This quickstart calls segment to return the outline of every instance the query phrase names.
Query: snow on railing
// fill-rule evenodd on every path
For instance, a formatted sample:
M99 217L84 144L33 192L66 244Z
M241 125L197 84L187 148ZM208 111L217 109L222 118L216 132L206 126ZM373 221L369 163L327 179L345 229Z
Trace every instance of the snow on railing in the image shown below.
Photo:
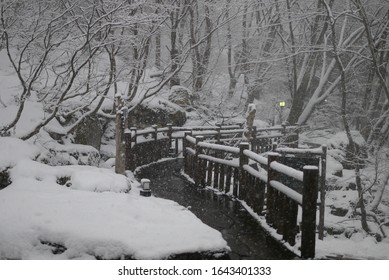
M259 179L264 182L268 181L267 180L267 172L262 169L261 170L261 171L255 169L249 165L244 165L243 167L245 171L246 171L251 175L258 178Z
M316 225L316 215L318 168L309 166L300 171L276 161L281 158L279 154L272 153L266 158L249 150L249 143L241 143L238 148L204 142L204 136L185 136L184 172L193 178L196 185L203 186L208 186L223 192L228 193L246 202L257 214L262 215L264 210L266 211L266 220L268 224L277 230L290 245L294 246L296 242L297 228L297 217L299 204L302 208L303 220L301 231L302 238L301 245L301 257L306 258L314 258L315 246L314 242L315 230L312 225ZM239 155L238 158L230 158L230 154Z
M227 166L233 167L235 168L239 168L239 162L235 160L229 160L217 158L210 156L202 154L201 153L198 157L198 158L207 160L208 161L215 163L221 164Z
M311 148L303 149L295 148L281 147L276 149L276 152L280 153L293 154L308 154L321 155L323 152L323 147L326 145L324 145L318 148Z
M236 154L240 153L239 152L239 148L222 145L218 144L214 144L205 142L200 142L199 145L200 147L205 148L221 151L228 152Z
M314 238L316 222L318 168L306 168L302 171L297 170L282 162L286 154L306 154L315 155L319 153L319 149L310 149L303 151L296 149L298 142L298 128L283 126L257 129L253 126L250 143L241 143L244 130L239 126L191 127L175 127L169 125L164 128L153 127L139 130L133 127L125 130L126 168L132 170L141 165L146 164L171 155L177 156L182 150L184 158L184 170L199 186L209 186L243 200L259 215L266 213L266 221L282 235L284 239L293 246L296 241L298 208L301 204L303 215L303 222L301 228L302 241L301 246L301 256L305 258L312 258L314 254ZM272 150L277 150L282 154L269 153L267 158L257 153L268 152ZM290 146L277 148L276 143ZM229 142L232 146L222 145Z
M253 160L263 165L267 165L268 163L268 159L260 155L249 150L244 150L244 155Z
M319 223L318 227L319 235L319 239L323 240L324 236L324 221L325 207L326 185L326 168L327 148L326 144L319 147L313 148L301 148L279 147L280 148L274 147L274 151L281 154L283 156L287 155L288 156L293 155L300 158L304 158L317 159L320 169L319 176L320 176L319 181L320 200L319 209Z
M302 195L295 191L291 189L285 185L277 181L273 180L272 180L268 183L270 183L270 186L289 197L295 201L300 205L304 204L303 203L303 200Z
M288 176L296 179L300 181L301 183L303 180L303 172L290 167L280 163L276 162L272 162L270 165L271 169Z

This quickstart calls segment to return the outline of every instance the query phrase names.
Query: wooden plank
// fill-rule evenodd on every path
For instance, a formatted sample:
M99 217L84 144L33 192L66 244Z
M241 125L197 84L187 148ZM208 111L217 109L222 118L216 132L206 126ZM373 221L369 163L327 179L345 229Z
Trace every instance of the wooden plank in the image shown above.
M207 162L207 186L208 186L212 187L212 183L213 169L213 162L206 160Z
M226 169L226 178L225 189L225 193L229 193L230 191L232 180L233 179L232 176L233 175L232 172L232 168L231 166L227 166Z
M220 167L220 178L219 187L219 191L224 192L225 186L225 170L226 166L222 165Z

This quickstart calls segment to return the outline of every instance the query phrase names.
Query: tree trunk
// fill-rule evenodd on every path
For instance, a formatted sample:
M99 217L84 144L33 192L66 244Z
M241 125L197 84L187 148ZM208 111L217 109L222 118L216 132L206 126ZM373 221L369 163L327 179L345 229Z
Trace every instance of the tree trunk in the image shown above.
M170 34L171 47L170 51L171 63L171 73L174 73L177 68L178 68L178 57L179 53L177 47L177 42L178 14L179 9L178 7L174 10L176 11L171 12L171 20L172 26ZM177 73L171 78L170 83L170 87L172 87L180 84L180 79L178 75L178 73Z
M297 78L295 89L295 93L292 99L292 103L289 114L287 119L287 123L294 124L298 123L300 115L302 114L306 97L314 90L308 87L312 84L311 82L314 76L314 70L317 64L317 60L321 57L314 51L319 49L319 45L323 42L325 34L328 28L328 23L324 22L323 26L320 31L319 26L323 20L321 14L319 13L322 7L322 0L318 0L317 4L317 8L318 14L315 18L313 23L311 27L311 34L310 43L312 47L313 52L305 55L304 61L301 68L299 78ZM330 0L329 6L330 8L335 0Z
M227 64L230 81L229 80L228 96L231 98L234 94L237 83L236 72L236 66L234 70L233 71L232 52L232 40L231 27L231 23L230 20L227 24ZM229 18L229 12L231 0L227 0L227 2L226 17Z
M156 32L155 39L155 65L159 70L161 67L161 29L162 28L158 27ZM159 5L161 2L161 0L155 0L156 6L157 4L156 14L159 14Z
M195 20L195 16L197 23L199 15L198 11L194 12L193 8L190 9L190 24L191 44L196 45L193 49L192 59L193 67L193 88L194 92L200 92L203 88L204 84L205 76L207 72L211 53L212 33L212 24L209 5L209 0L206 0L204 4L205 26L204 34L208 34L207 35L204 46L203 44L197 45L197 37L199 36L200 30L196 35ZM195 7L198 9L198 6Z
M188 12L190 5L192 5L191 1L186 0L184 1L174 1L172 9L170 12L170 23L171 27L170 32L170 47L171 69L171 73L175 73L170 80L170 87L177 86L175 85L180 85L180 78L178 73L176 70L180 67L179 64L180 57L182 53L178 46L180 43L182 46L183 33L182 29L184 28L185 24L186 15Z
M125 172L125 154L124 131L125 127L123 107L124 107L124 102L122 98L120 97L116 97L115 101L116 105L116 109L115 132L116 153L115 160L115 172L118 174L124 174Z

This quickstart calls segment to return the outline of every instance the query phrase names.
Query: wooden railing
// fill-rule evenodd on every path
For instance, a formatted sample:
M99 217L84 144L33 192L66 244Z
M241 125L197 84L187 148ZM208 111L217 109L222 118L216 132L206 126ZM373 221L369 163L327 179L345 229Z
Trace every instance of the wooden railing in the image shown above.
M265 215L267 223L275 229L293 247L296 243L296 235L301 232L301 258L313 258L315 253L316 213L319 181L321 197L319 221L319 238L322 231L324 216L325 164L326 148L297 150L298 138L298 127L289 127L283 126L261 129L252 128L250 142L242 142L246 140L243 136L245 130L239 126L175 127L169 125L164 128L153 127L148 129L138 130L134 127L125 131L126 161L126 170L133 170L139 166L147 164L169 156L178 156L182 151L184 158L184 172L194 179L196 185L203 186L209 186L222 192L227 193L244 201L259 215ZM297 216L300 208L302 212L302 220L298 225ZM258 154L268 152L268 158ZM319 178L319 165L321 170Z
M241 143L238 148L205 142L204 136L193 137L190 132L185 134L184 143L184 172L192 177L197 185L212 187L220 191L234 196L244 201L259 215L266 215L266 222L280 233L285 241L293 247L296 243L296 236L301 231L301 258L313 258L315 253L316 214L319 176L319 170L317 166L304 166L302 171L290 167L282 163L283 156L277 153L270 153L266 158L250 150L250 143ZM302 210L302 219L300 227L297 220L299 206Z
M284 164L299 170L302 171L304 165L313 165L319 167L319 192L320 196L319 213L319 223L318 225L319 239L323 240L324 236L324 217L325 205L326 183L326 171L327 145L322 145L315 148L300 149L285 147L273 147L274 151L281 154L282 161Z
M192 136L203 136L208 143L223 144L229 146L237 146L243 141L248 140L243 137L244 130L240 125L221 126L223 125L212 126L190 127L176 127L169 125L161 129L156 126L147 129L139 130L135 127L125 130L125 138L126 170L134 170L136 167L150 163L165 157L179 155L182 151L184 135L187 132L192 133ZM274 143L288 144L288 146L297 147L298 137L297 127L292 126L288 127L282 126L258 129L254 126L252 130L252 136L250 141L252 150L258 153L269 151Z

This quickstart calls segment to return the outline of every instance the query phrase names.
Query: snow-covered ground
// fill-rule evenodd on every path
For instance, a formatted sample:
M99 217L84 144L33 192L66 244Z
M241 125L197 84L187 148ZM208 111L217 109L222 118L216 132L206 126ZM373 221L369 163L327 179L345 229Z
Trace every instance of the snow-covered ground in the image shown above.
M366 259L389 260L389 241L387 240L379 243L372 237L361 236L359 233L358 237L351 239L346 238L343 236L326 235L323 240L319 240L318 235L316 239L316 244L315 259L326 259L330 258L339 259ZM280 241L286 247L297 255L301 255L299 249L301 236L297 236L297 243L293 247L283 241L282 240L282 236L276 232L276 230L267 225L264 217L258 215L244 202L241 203L245 208L263 227L266 230L276 239ZM328 212L326 218L327 223L333 222L333 217L328 216ZM356 220L353 225L358 228Z
M219 232L205 225L188 210L172 201L151 197L143 197L139 195L140 186L135 180L115 173L111 170L87 166L72 165L68 166L49 166L32 160L37 154L37 148L16 138L2 137L0 141L0 171L6 167L10 168L12 184L0 191L0 254L0 259L86 259L95 258L114 259L126 256L141 259L161 259L175 254L205 251L219 251L228 250L228 246Z
M139 197L139 185L134 179L115 174L112 170L114 151L112 142L103 143L100 153L110 157L100 168L82 165L91 162L89 156L99 152L92 147L73 144L67 141L60 143L51 138L45 130L61 132L62 126L54 119L45 129L27 142L9 137L0 137L0 172L9 167L12 183L0 192L0 259L50 259L54 258L77 259L98 257L107 258L119 258L125 255L137 258L158 259L174 254L210 250L224 250L228 248L220 233L205 225L188 210L173 202L153 197L147 198ZM341 233L335 234L328 232L323 241L317 240L317 258L335 254L351 258L366 258L389 259L389 239L383 235L378 242L376 237L368 236L361 231L360 220L348 215L340 217L331 212L335 208L347 209L356 198L356 191L347 186L356 179L351 170L343 170L343 178L333 175L343 169L338 157L344 156L335 146L341 145L345 135L331 133L327 131L317 131L315 135L302 135L302 141L333 145L327 159L328 178L334 180L339 188L328 192L326 202L326 225ZM214 81L213 91L201 97L200 106L187 114L188 120L187 125L208 125L220 122L244 123L244 101L239 93L229 100L225 96L225 77ZM16 113L18 101L18 82L3 51L0 55L0 127L12 120ZM32 95L26 102L21 119L12 133L14 137L22 136L38 124L44 116L42 106ZM257 117L254 124L261 127L273 121L277 116L274 105L278 97L274 97L271 103L261 100L257 104ZM379 210L388 220L389 208L389 192L387 186ZM369 181L375 176L371 166L361 171L364 178ZM156 97L148 100L149 106L158 106L160 100ZM376 232L381 233L376 223L368 223ZM112 99L107 100L105 106L112 107ZM70 155L81 151L77 158ZM387 223L380 227L387 231ZM297 252L299 248L289 248ZM72 164L67 166L57 165Z

